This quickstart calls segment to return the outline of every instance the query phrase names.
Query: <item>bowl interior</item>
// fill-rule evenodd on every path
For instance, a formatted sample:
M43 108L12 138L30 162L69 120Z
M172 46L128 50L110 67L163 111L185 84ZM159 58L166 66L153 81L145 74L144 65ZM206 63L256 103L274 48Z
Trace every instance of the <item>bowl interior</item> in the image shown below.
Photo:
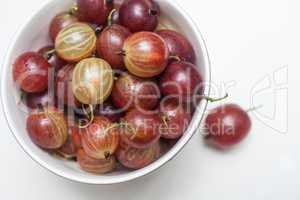
M51 19L58 13L69 9L73 3L73 0L52 0L46 2L42 8L38 11L21 27L9 49L3 68L2 81L2 102L7 121L13 133L17 140L26 152L37 162L51 171L59 175L67 178L73 180L86 183L99 184L106 184L122 182L136 178L147 174L161 166L176 155L189 140L199 125L206 107L207 102L201 102L186 133L176 145L167 153L155 162L147 167L143 169L135 171L128 171L124 170L104 175L94 175L81 171L76 163L67 161L60 160L44 152L31 142L26 132L26 113L20 110L17 104L19 95L12 80L11 72L12 64L18 55L30 50L35 51L44 45L51 44L48 34L48 27ZM197 56L197 64L206 82L210 82L210 77L209 64L206 49L199 32L196 27L186 13L172 0L158 0L162 11L162 16L160 20L163 28L164 27L178 30L189 38L195 49ZM207 85L205 89L205 94L209 94L209 89Z

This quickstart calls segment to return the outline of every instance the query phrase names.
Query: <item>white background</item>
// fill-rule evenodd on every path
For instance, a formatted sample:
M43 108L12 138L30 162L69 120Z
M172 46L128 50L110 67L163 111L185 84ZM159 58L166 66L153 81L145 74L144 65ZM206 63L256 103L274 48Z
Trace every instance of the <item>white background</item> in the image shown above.
M235 86L227 89L231 96L226 102L236 102L245 108L251 107L250 100L252 88L260 84L263 77L273 77L274 72L283 67L288 71L288 84L266 89L256 97L255 104L265 105L259 112L268 115L276 109L275 120L258 119L252 114L253 128L249 137L240 145L230 151L222 152L214 150L204 145L201 135L197 134L178 157L152 175L127 183L109 186L93 186L70 182L54 175L42 168L28 157L18 145L10 133L2 114L0 116L0 198L21 200L26 199L42 199L46 200L61 199L108 199L112 200L121 199L139 200L150 199L163 200L167 199L216 200L224 199L235 200L280 200L284 199L293 200L300 200L300 132L298 127L299 121L299 77L300 71L296 56L300 51L299 47L300 25L299 21L300 17L298 0L185 0L179 2L190 14L198 24L207 43L212 63L213 82L218 85L235 81ZM18 27L29 15L39 7L43 0L10 1L2 0L0 16L0 56L1 62L11 38ZM284 83L287 78L286 71L282 70L276 74L277 79ZM287 86L289 91L288 102L285 92ZM286 133L280 133L273 129L278 129ZM288 117L283 114L288 111ZM273 94L278 94L276 99ZM211 108L217 105L210 105Z

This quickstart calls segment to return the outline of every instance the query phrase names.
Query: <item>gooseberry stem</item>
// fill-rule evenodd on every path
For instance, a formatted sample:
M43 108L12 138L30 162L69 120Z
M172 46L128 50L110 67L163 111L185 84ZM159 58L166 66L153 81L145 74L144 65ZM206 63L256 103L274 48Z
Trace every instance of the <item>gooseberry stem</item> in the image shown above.
M247 110L246 111L247 113L252 112L259 109L263 107L263 105L261 105L254 107L250 108Z
M94 120L94 116L93 105L89 105L90 113L90 114L87 112L83 104L82 105L82 109L84 113L88 118L89 122L86 124L82 126L80 123L78 127L81 129L87 128Z
M56 50L54 49L52 49L48 51L43 55L45 59L49 60L53 55L54 54Z
M228 93L225 93L227 94L223 97L219 98L214 98L206 96L203 96L203 98L212 103L216 102L221 101L229 97Z
M111 156L110 152L106 152L104 153L105 159L107 159Z
M167 121L167 119L168 121L167 116L163 115L162 118L163 125L167 128L168 128L168 124Z
M169 59L176 60L176 62L181 62L182 61L180 57L179 56L175 56L171 55L170 57L169 55Z
M72 15L76 15L78 11L78 7L76 3L75 2L71 8L70 7L69 14Z
M117 9L113 9L110 13L108 17L108 26L110 27L112 25L112 21L113 15L116 10Z

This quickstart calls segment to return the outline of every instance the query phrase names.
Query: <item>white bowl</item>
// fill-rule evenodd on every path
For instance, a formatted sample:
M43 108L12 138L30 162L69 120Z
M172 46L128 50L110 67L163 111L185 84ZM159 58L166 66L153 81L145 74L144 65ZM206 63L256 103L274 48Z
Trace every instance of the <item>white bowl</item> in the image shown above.
M38 163L50 171L62 177L79 182L93 184L110 184L123 182L135 179L150 173L162 166L177 155L192 137L201 123L207 104L205 100L200 103L189 127L185 134L171 150L152 164L142 169L134 171L120 171L105 175L95 175L83 172L76 164L72 162L59 160L45 152L32 143L26 132L26 115L17 107L14 92L16 90L12 78L12 64L16 58L20 54L29 50L36 50L40 47L46 44L50 44L48 37L48 28L50 21L54 15L61 11L68 10L75 0L47 0L44 5L31 16L21 27L17 33L8 50L4 63L1 78L1 93L3 108L6 119L11 131L18 142L29 156ZM194 47L198 60L197 65L202 73L204 79L206 83L210 83L210 66L209 59L206 47L201 35L196 25L184 10L173 0L156 0L160 5L163 16L162 21L166 24L172 24L172 27L185 34L192 43ZM205 94L209 96L210 88L210 84L205 84Z

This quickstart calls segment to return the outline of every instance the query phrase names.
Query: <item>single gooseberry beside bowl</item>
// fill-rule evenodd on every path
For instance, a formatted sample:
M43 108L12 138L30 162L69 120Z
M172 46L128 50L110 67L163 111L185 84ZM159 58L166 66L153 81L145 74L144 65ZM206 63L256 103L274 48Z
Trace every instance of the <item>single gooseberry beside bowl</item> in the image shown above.
M219 148L224 148L231 147L239 143L246 138L250 131L252 122L247 112L239 106L235 104L225 104L210 111L206 118L205 123L205 127L207 134L206 138L207 142Z
M92 184L111 184L129 181L146 175L161 167L179 153L191 138L200 124L207 104L206 100L202 100L196 110L189 126L185 133L170 150L161 157L145 167L137 170L130 170L123 169L106 174L96 175L83 172L75 162L60 160L50 155L34 144L30 139L26 130L26 115L18 108L16 99L19 99L20 94L16 89L11 75L12 65L17 57L24 52L35 50L45 45L49 44L49 36L48 31L50 22L57 13L69 10L72 6L75 0L52 0L46 2L43 7L33 12L33 15L27 20L16 34L11 44L7 49L7 54L4 60L0 82L1 80L1 101L3 105L3 110L5 117L12 132L18 142L22 147L37 163L54 173L62 177L75 181ZM195 64L201 72L203 80L207 83L204 88L204 94L209 96L210 68L207 52L204 42L196 26L186 12L173 0L156 0L160 7L160 14L165 23L171 23L176 30L186 36L193 46L196 53L197 62Z

